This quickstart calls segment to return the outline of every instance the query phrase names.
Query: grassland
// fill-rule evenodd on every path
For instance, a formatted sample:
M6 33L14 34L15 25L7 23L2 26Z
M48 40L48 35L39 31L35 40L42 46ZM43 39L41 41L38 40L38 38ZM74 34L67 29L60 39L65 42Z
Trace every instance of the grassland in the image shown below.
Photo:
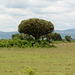
M60 43L58 44L54 44L58 47L56 48L0 48L0 75L26 75L25 73L25 69L26 67L30 67L36 71L38 75L75 75L75 43Z

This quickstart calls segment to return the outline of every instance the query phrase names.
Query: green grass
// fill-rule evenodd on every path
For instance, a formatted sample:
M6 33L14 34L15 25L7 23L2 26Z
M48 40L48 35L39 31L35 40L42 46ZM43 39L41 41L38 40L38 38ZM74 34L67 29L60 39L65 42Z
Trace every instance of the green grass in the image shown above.
M0 48L0 75L27 75L25 74L25 70L28 66L29 67L36 71L38 75L75 75L75 43L60 43L58 44L54 44L58 47L56 48Z

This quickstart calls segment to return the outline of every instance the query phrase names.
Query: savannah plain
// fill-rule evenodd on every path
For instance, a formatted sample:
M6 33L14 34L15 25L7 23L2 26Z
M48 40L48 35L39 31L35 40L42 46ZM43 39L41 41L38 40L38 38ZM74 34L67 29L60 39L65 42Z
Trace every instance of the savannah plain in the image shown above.
M57 44L53 44L58 47L56 48L0 48L0 75L28 75L30 74L26 74L25 71L26 68L29 67L34 70L36 70L34 71L38 74L36 75L75 75L75 43L59 43Z

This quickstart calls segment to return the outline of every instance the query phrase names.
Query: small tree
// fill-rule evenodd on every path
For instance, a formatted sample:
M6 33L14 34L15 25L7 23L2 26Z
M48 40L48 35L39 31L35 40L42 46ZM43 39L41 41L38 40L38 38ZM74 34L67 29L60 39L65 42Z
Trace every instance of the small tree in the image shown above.
M71 36L66 35L65 37L66 41L71 42L72 39Z
M61 35L58 33L53 33L52 38L52 40L57 41L61 41L62 39Z
M30 18L32 19L24 20L19 24L18 29L19 32L22 33L28 34L33 36L34 38L35 36L35 40L37 40L41 37L39 36L45 35L49 33L53 32L54 28L54 25L49 21L47 21L42 19L34 18Z

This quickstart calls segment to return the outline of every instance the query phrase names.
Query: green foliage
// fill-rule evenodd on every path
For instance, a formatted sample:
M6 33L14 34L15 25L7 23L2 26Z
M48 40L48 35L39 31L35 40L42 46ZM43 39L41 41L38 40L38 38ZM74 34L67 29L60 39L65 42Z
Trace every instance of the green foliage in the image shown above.
M72 39L71 36L66 35L65 37L66 41L71 42Z
M41 48L39 47L44 48L48 48L53 47L55 46L51 46L50 43L49 43L46 41L44 41L40 40L35 42L35 40L31 39L24 40L16 39L8 39L10 40L6 39L8 40L0 40L0 47L18 47L23 48L30 47L34 47Z
M45 35L52 32L54 29L54 25L49 21L48 21L41 19L36 18L32 18L30 19L24 20L19 24L18 29L19 32L22 33L28 34L33 36L33 38L34 36L36 40L39 39L40 36Z
M51 40L53 35L54 34L50 33L46 35L46 38L48 42L52 42L49 40Z
M27 40L25 39L29 40L33 40L35 39L31 36L27 34L14 34L10 37L12 37L12 39L16 39Z
M25 69L25 74L28 75L37 75L37 72L35 70L28 67Z
M22 34L14 34L10 37L12 37L12 39L22 39L24 38L20 35Z
M51 43L52 39L54 41L62 41L62 38L60 34L58 33L50 33L46 35L46 38L49 43Z
M61 35L58 33L53 33L52 36L52 40L57 41L61 41L62 39Z
M36 42L32 45L35 47L42 48L53 48L51 47L55 48L57 46L52 45L45 40L46 41L40 41L42 40Z

